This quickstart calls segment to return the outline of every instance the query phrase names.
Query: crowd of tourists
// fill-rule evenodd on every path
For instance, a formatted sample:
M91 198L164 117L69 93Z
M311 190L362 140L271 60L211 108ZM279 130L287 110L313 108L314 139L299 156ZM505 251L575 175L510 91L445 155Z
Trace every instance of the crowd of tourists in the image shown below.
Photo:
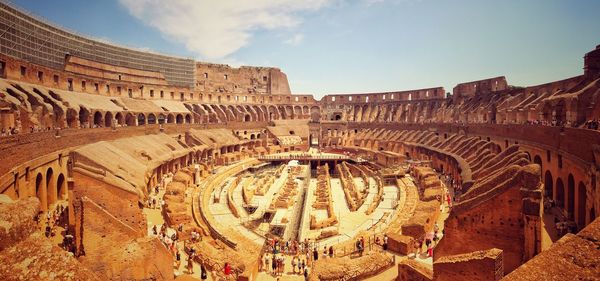
M54 209L44 212L39 212L35 218L36 223L43 226L44 234L47 238L52 238L58 235L64 235L60 246L65 250L75 255L76 249L74 241L74 237L69 231L67 215L68 211L68 207L66 207L62 204L57 204ZM59 227L64 228L64 233L59 233Z

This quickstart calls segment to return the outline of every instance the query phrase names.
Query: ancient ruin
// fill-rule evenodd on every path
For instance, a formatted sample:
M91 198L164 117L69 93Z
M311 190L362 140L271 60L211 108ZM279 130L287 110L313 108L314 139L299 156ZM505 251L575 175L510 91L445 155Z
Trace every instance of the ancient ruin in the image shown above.
M237 68L123 48L71 34L3 2L0 6L0 152L0 275L3 280L199 280L203 271L209 280L276 280L278 273L285 279L325 280L600 280L600 190L597 186L600 175L600 45L585 55L583 75L522 88L509 85L506 76L458 84L449 96L442 87L391 92L327 95L318 101L310 95L292 95L284 72L277 68L243 66Z

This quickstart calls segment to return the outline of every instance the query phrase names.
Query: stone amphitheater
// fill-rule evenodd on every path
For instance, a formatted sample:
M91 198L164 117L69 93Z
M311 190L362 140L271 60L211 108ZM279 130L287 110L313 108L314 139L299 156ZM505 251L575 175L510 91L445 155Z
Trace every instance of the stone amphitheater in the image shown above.
M129 49L89 39L47 23L9 4L0 3L0 152L0 276L2 280L200 280L203 272L212 280L600 280L600 190L597 186L600 175L600 46L585 54L583 75L526 87L510 86L505 76L457 84L449 95L442 87L391 92L327 95L318 101L311 95L292 95L284 71L268 67L233 67Z

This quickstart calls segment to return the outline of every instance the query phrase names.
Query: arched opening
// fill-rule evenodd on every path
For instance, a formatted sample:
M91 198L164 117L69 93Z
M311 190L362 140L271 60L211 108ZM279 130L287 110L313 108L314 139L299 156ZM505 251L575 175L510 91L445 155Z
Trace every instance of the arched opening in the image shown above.
M244 118L245 123L246 122L250 122L251 120L251 118L249 114L246 114Z
M86 109L82 107L81 106L79 113L79 118L80 126L83 128L87 128L89 125L89 111Z
M103 123L102 120L102 113L101 113L98 111L94 113L94 119L93 124L98 127L102 127Z
M104 119L104 126L108 128L112 127L113 121L113 116L111 112L106 112Z
M115 118L116 124L121 125L125 124L124 123L124 121L123 114L120 112L118 112L115 116Z
M170 114L167 116L167 123L171 124L174 123L174 115Z
M341 114L334 114L333 119L333 120L338 121L342 119L342 118Z
M46 196L45 188L42 186L43 182L43 178L42 173L38 173L36 177L35 189L36 191L36 196L40 201L40 208L45 211L47 209L46 204L46 200L45 196Z
M565 206L565 195L564 184L561 178L557 178L556 185L556 193L555 191L556 196L555 199L556 205L562 208L566 207Z
M545 196L549 198L553 198L553 179L550 171L548 169L545 173L544 180L544 184Z
M69 108L67 111L66 116L67 125L69 128L73 128L77 127L77 112L73 109Z
M156 118L155 114L151 113L148 116L148 124L156 124Z
M585 226L586 220L586 202L587 198L586 189L585 183L584 185L583 182L579 182L578 187L577 214L577 224L579 229L581 229Z
M128 126L135 126L135 118L133 114L129 113L127 113L125 119L125 124Z
M186 124L190 124L191 122L191 116L192 115L189 114L185 115L185 122Z
M179 114L176 116L176 123L178 124L182 124L183 122L183 115Z
M573 219L574 215L575 189L575 183L574 178L572 174L568 174L567 194L567 209L569 218Z
M251 140L255 139L255 135L253 134L251 134L250 137Z
M57 181L57 194L59 199L62 200L66 200L67 198L67 193L66 182L63 174L61 173L58 178Z
M46 175L46 186L47 200L47 204L49 205L53 204L56 200L56 188L54 179L53 175L53 171L52 168L48 168Z
M138 126L145 125L146 123L146 118L144 114L143 113L139 113L141 114L138 114Z
M543 166L542 165L542 161L540 156L539 155L535 155L534 157L534 161L533 161L534 163L539 165L540 166L540 170L542 170Z
M164 114L159 114L158 117L158 124L164 124L166 119Z

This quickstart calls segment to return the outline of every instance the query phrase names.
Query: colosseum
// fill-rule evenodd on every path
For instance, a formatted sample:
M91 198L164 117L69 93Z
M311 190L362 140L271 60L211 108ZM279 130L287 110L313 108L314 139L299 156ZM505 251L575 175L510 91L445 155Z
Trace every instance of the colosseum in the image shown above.
M600 190L597 186L600 173L600 45L585 54L582 75L525 87L511 86L505 76L456 84L450 93L442 87L385 92L326 95L319 100L310 95L292 95L285 72L275 67L233 67L137 50L97 41L62 29L4 1L0 5L0 158L0 275L3 280L501 280L600 280Z

